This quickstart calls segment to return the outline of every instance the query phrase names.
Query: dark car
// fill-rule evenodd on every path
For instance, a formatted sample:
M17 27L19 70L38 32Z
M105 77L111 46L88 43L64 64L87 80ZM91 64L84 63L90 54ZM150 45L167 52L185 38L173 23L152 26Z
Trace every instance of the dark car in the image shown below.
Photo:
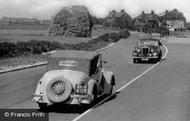
M143 61L155 61L153 62L157 61L156 62L161 60L162 54L161 48L162 44L162 43L159 39L151 38L144 38L146 39L141 39L137 41L137 44L134 50L132 55L133 57L133 62L136 63Z

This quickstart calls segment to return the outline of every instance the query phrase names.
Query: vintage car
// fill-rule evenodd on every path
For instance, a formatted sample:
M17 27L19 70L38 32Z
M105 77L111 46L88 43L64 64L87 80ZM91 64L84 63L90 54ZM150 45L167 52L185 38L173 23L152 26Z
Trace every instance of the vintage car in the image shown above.
M158 61L160 61L162 56L162 52L161 49L162 43L159 39L151 38L143 38L145 39L141 39L137 41L137 44L132 54L133 58L133 62L136 63L143 61L151 61L151 60L155 62Z
M66 104L70 105L75 104L79 105L84 104L90 105L96 102L98 97L104 95L112 95L113 86L115 85L115 78L113 72L106 70L102 68L102 63L104 63L102 60L101 54L97 53L98 52L86 51L63 50L61 50L54 53L50 56L48 60L47 71L39 81L37 85L36 92L35 90L33 101L37 102L40 108L41 109L45 109L49 106L57 103Z

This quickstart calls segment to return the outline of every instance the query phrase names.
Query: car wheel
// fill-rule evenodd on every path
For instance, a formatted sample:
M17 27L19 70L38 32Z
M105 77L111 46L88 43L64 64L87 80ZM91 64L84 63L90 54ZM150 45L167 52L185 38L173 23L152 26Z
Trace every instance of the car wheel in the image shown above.
M156 62L159 62L160 61L160 57L159 56L156 60Z
M48 107L46 103L38 103L38 105L41 111L42 109L43 111L47 109L47 107Z
M160 61L162 57L162 53L161 52L156 60L158 63Z
M46 90L47 96L50 101L55 103L59 103L67 100L69 97L72 91L72 86L69 80L66 79L62 77L58 77L56 78L55 78L51 80L50 81L47 85Z
M114 82L114 83L113 83L109 86L112 86L110 87L110 91L108 95L112 95L113 91L113 85L115 85L115 79L115 77L113 75L111 82L113 82Z
M97 102L97 93L98 95L97 91L97 87L95 85L92 96L92 100L91 105L95 105Z
M160 52L160 56L159 60L163 59L162 58L162 52Z
M141 59L137 59L137 61L139 64L142 60Z
M107 95L112 95L113 91L113 85L111 85L110 89L110 93Z
M138 59L133 59L133 63L138 63Z

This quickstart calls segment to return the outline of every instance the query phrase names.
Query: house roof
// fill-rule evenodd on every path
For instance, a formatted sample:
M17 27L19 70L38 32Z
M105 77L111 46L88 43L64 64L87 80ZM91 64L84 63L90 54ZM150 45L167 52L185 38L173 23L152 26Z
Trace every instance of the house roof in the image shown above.
M146 13L142 12L140 15L135 18L135 19L139 19L150 20L154 20L158 18L158 17L159 16L154 13Z
M108 16L107 15L108 18L115 17L120 17L124 14L120 12L110 12Z
M115 18L124 16L129 17L131 18L129 14L128 15L125 11L123 12L119 12L112 10L114 11L111 11L107 17L108 18L110 18L115 17Z
M59 50L61 51L57 51L50 56L50 57L54 58L58 58L62 57L67 58L74 58L89 59L93 59L96 55L97 57L98 53L93 51L84 51L70 50Z
M185 18L183 15L183 13L178 11L177 9L173 9L175 10L165 12L165 14L159 18L170 20L179 19L184 20Z

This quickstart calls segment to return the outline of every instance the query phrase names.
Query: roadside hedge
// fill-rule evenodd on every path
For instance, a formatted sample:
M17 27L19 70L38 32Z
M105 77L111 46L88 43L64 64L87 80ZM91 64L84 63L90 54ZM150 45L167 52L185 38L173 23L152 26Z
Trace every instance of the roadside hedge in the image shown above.
M46 52L57 49L64 50L82 50L93 51L98 49L108 44L109 43L117 42L119 40L123 38L128 38L130 35L129 31L126 29L124 30L122 30L116 33L115 32L111 33L106 33L98 37L93 39L90 41L86 43L70 44L63 44L56 42L47 41L31 40L26 42L20 41L15 43L11 42L0 42L0 58L13 57L30 54L41 54L42 52Z

